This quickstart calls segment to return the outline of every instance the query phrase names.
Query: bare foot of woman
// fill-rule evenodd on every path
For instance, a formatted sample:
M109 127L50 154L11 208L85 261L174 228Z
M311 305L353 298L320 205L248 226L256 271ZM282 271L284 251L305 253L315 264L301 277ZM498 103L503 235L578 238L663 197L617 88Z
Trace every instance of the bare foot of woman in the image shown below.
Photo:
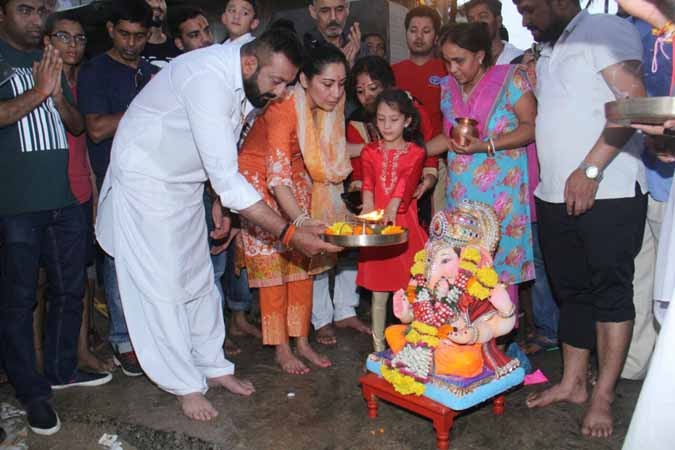
M114 370L115 366L112 358L100 358L88 349L82 349L82 348L78 350L78 365L85 368L89 369L95 372L101 373L106 372L110 372Z
M316 330L315 338L318 343L324 345L336 345L337 341L334 328L333 328L332 324L328 324Z
M612 399L602 395L593 394L591 402L582 422L581 431L584 436L598 438L609 438L613 432L613 422L611 406Z
M275 360L281 367L284 372L296 375L303 375L309 373L310 369L294 355L288 343L276 346L276 353Z
M259 339L262 339L262 335L260 329L256 326L248 322L245 312L237 311L233 311L229 329L228 332L234 336L252 336Z
M320 368L327 368L332 366L332 362L324 356L318 353L316 353L309 343L308 339L306 338L297 338L297 350L299 355L303 357L309 361L313 364Z
M579 404L586 402L588 398L588 394L585 380L581 380L569 385L557 384L543 391L530 394L527 398L526 403L529 408L540 407L544 407L559 402L569 402Z
M218 413L208 400L204 396L203 394L197 392L183 396L178 396L177 399L181 406L183 412L188 418L199 421L209 421L218 416Z
M255 389L252 383L248 380L239 379L232 375L224 375L224 376L208 379L208 385L212 387L223 387L232 393L244 396L249 396L255 392Z
M372 333L371 328L364 323L356 316L353 316L342 320L335 321L335 326L338 328L350 328L354 329L359 332L364 334L371 335Z

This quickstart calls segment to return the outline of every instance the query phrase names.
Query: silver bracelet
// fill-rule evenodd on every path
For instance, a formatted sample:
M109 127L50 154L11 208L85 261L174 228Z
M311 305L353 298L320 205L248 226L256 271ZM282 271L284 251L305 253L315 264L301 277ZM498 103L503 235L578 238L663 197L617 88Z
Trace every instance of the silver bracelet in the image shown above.
M310 219L309 214L306 212L302 212L301 214L296 217L293 221L293 223L296 227L297 228L301 227L304 223Z

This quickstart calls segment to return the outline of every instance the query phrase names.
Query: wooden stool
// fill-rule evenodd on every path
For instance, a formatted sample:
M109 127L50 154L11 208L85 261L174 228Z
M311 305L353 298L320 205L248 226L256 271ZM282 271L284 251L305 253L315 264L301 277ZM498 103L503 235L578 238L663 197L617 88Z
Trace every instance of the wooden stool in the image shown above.
M378 411L377 398L388 402L432 420L436 435L436 445L439 450L445 450L449 449L450 431L458 412L428 398L423 396L409 395L402 395L396 392L388 382L374 373L369 373L362 376L359 380L362 385L362 393L367 404L368 416L373 419L377 417ZM505 407L505 395L499 395L493 398L493 414L503 415Z

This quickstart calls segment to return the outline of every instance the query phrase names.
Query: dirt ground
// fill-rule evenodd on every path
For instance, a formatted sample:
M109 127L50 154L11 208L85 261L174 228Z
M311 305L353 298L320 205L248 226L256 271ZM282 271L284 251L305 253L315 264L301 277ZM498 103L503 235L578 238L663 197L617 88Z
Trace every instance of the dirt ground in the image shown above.
M244 351L236 358L237 374L254 381L257 391L251 398L240 398L221 390L211 390L207 395L221 414L211 423L196 423L180 415L175 399L158 389L146 377L128 378L117 370L111 383L97 388L80 388L54 393L54 402L63 423L62 431L51 437L28 436L28 448L36 450L95 450L100 448L97 443L104 433L118 434L125 442L124 450L347 450L402 450L435 448L434 430L430 421L386 403L381 403L379 417L374 420L368 419L358 383L370 345L370 337L339 329L337 347L320 347L334 361L334 367L325 370L316 369L306 376L285 375L273 362L273 351L251 338L237 339ZM541 410L530 410L525 405L525 395L546 385L517 388L507 396L506 413L500 417L493 416L489 405L483 405L457 418L451 434L451 449L531 450L620 449L635 405L641 384L637 382L621 381L617 393L615 434L610 440L593 440L585 438L578 431L584 407L573 405L557 405ZM561 373L560 352L554 351L535 356L531 362L555 382ZM0 386L0 402L15 403L10 386Z

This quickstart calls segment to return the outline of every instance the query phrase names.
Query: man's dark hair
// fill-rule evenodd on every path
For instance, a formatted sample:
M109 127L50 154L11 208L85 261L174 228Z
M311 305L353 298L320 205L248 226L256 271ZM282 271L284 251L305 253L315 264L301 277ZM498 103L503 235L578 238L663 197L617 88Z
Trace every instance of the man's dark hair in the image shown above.
M472 23L454 23L446 26L439 40L439 48L448 43L452 43L463 49L476 53L482 50L485 54L483 61L483 67L487 68L492 65L491 42L486 24L481 22L476 22Z
M256 56L261 64L265 64L272 54L281 53L296 67L302 67L304 58L304 51L302 43L296 33L284 28L277 27L267 30L259 37L253 41L246 44L241 48L244 54Z
M386 43L386 40L382 34L375 32L371 32L364 34L362 37L362 42L364 42L370 37L377 37L381 39L382 39L382 41Z
M192 6L180 6L182 7L173 8L168 15L168 25L171 36L176 37L180 37L181 33L180 26L186 21L201 16L207 17L201 8Z
M346 91L349 99L357 103L356 90L357 77L362 74L366 74L370 76L371 80L380 82L385 89L394 87L396 82L394 73L388 62L384 59L378 56L370 55L358 59L349 73L348 79L346 85Z
M133 23L139 23L145 27L150 28L152 24L153 13L151 7L147 4L145 0L114 0L112 3L112 10L109 20L113 25L117 25L121 21L127 21Z
M84 29L82 21L78 15L74 10L67 10L53 13L48 16L45 23L44 30L43 30L45 35L49 35L53 34L55 28L57 23L61 21L69 21L74 22L80 24ZM9 1L7 0L4 2L6 3ZM1 2L5 0L0 0Z
M8 4L10 0L0 0L0 9L4 10L3 11L4 13L6 5Z
M309 79L311 79L315 76L321 74L328 65L337 63L345 66L345 73L349 73L349 66L345 56L342 51L332 44L325 43L313 48L309 51L301 68L301 72Z
M258 17L258 9L257 5L256 0L244 0L250 4L253 10L254 15L254 19ZM229 4L230 0L228 0L225 7L227 10L227 5Z
M426 17L431 19L436 34L438 35L441 27L441 18L438 12L433 8L428 6L422 5L423 6L418 6L410 10L406 15L404 23L406 31L408 29L411 22L413 18L418 17Z
M498 0L470 0L462 6L462 10L465 15L467 15L469 10L479 5L485 5L491 12L496 18L502 15L502 3Z
M296 33L296 29L294 24L293 21L285 18L279 18L275 20L268 26L268 29L272 29L277 28L284 29L294 32L292 33Z
M509 40L509 33L507 28L503 25L502 25L499 30L500 40L508 42Z

